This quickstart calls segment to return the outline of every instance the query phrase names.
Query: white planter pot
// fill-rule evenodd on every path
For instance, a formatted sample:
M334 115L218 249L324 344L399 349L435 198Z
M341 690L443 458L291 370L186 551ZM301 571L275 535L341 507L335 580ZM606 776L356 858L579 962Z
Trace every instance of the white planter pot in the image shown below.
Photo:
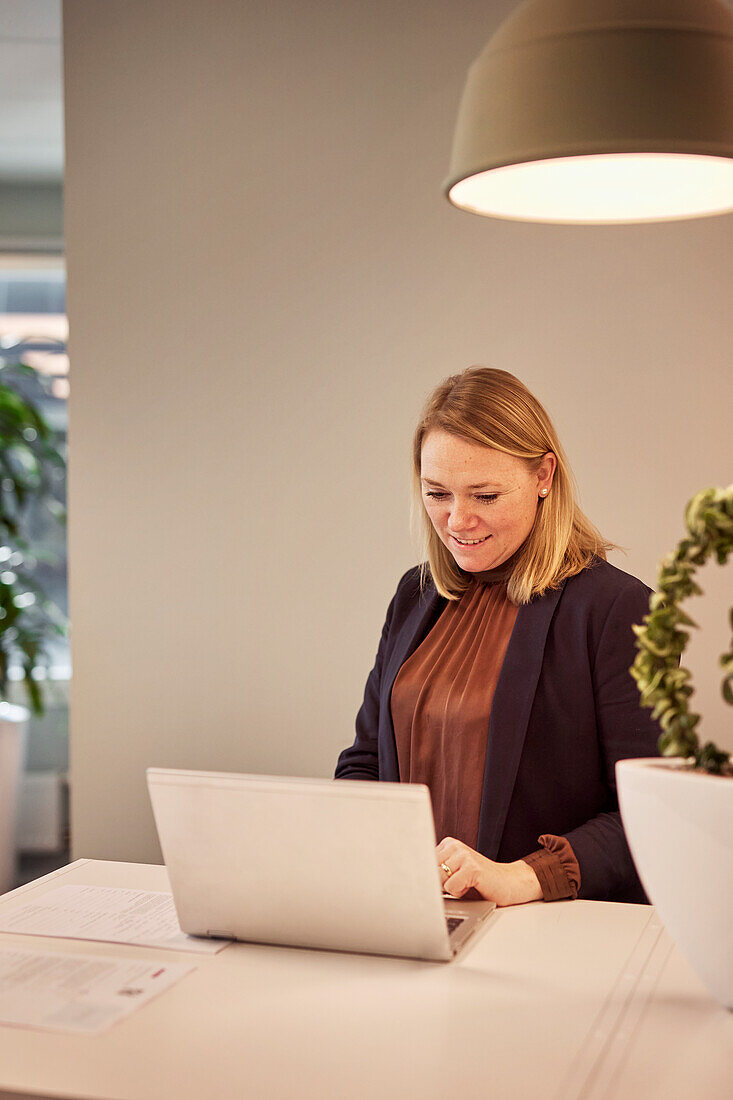
M0 701L0 894L15 886L16 829L18 808L18 795L25 754L26 727L30 712L24 707Z
M733 1010L733 779L692 770L683 760L654 758L618 761L616 770L619 804L629 846L644 888L675 942L716 1000Z

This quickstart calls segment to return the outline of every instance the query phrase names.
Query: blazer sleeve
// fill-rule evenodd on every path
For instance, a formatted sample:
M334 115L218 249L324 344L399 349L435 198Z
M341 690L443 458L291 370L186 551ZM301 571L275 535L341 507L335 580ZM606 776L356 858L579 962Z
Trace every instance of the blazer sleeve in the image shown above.
M639 693L629 670L636 656L635 639L631 626L640 622L648 611L649 591L640 581L623 588L614 601L603 625L596 648L592 671L597 731L605 772L605 783L609 794L607 810L566 834L578 861L581 878L579 897L601 900L623 899L644 902L648 900L639 881L626 839L618 807L615 777L615 763L622 758L658 756L657 743L660 731L649 710L641 707Z
M385 662L389 636L397 595L396 593L389 606L379 645L375 662L366 684L363 701L356 719L356 737L353 745L342 751L339 757L335 771L335 779L379 780L378 739L380 708L380 694L382 670Z

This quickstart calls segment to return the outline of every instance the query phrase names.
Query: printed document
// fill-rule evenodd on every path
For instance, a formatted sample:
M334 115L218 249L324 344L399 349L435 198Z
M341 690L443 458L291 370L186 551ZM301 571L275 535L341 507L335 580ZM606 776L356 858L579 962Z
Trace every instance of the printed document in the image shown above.
M76 885L65 885L50 889L35 899L0 911L0 932L4 932L132 944L208 954L215 954L232 941L192 937L181 932L171 893L122 888Z
M123 958L16 950L11 948L0 948L0 1024L78 1033L95 1034L105 1030L119 1019L130 1014L195 968L186 964Z

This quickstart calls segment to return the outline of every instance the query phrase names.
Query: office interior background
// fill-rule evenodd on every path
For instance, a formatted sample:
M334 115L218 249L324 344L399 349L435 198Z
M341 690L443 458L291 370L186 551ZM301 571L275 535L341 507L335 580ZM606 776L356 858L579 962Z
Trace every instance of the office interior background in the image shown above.
M60 3L20 3L4 0L0 5L0 366L4 366L2 382L33 401L54 433L59 452L66 453L69 389L63 243L63 113ZM22 764L17 842L21 855L14 872L20 882L67 861L69 845L67 801L70 656L68 637L49 637L49 668L35 668L46 711L28 722ZM21 534L29 534L30 552L24 554L16 540L1 548L2 582L14 584L17 564L23 573L34 558L28 577L42 588L63 617L67 612L66 531L54 518L49 505L65 503L66 487L63 469L55 469L51 494L43 500L31 493ZM5 729L0 797L2 889L12 881L13 867L7 865L8 805L15 802L12 769L14 737ZM28 704L17 646L11 643L10 680L4 698L13 703ZM20 361L37 369L36 379L25 377L13 366ZM13 488L3 480L3 518L7 514ZM3 629L3 649L15 629ZM27 601L37 599L32 592L18 597Z
M22 104L44 93L63 37L57 0L3 1L0 46L7 59L0 127L30 156L1 163L3 272L44 263L59 271L53 203L64 175L63 254L67 271L70 375L69 568L71 633L70 770L72 855L96 858L160 862L145 786L147 765L302 775L330 775L339 750L353 739L353 721L396 581L416 561L408 524L410 436L423 398L441 378L476 363L509 369L537 393L554 419L578 479L583 507L605 535L628 550L611 560L653 586L659 558L681 538L683 505L697 489L730 482L733 216L638 226L567 227L482 219L450 208L441 191L466 70L516 0L445 0L244 4L236 0L65 0L63 11L66 162L33 163ZM711 564L699 576L706 595L688 609L702 628L687 651L708 735L732 750L716 661L728 642L729 574ZM30 769L65 771L66 733L60 722L33 733Z

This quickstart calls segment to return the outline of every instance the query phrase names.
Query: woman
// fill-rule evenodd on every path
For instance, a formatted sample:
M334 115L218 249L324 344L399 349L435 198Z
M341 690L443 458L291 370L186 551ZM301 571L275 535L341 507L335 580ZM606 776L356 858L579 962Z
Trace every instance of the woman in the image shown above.
M429 397L415 434L413 452L415 501L424 539L424 564L403 576L388 611L376 660L357 719L355 744L340 754L335 777L426 783L430 789L438 838L437 858L445 891L459 897L473 890L500 905L574 897L639 902L647 901L630 856L618 810L613 766L621 758L655 755L659 730L640 700L629 670L635 656L633 625L648 611L649 588L606 561L607 544L577 506L570 470L549 417L537 399L512 374L496 369L472 368L443 382Z

